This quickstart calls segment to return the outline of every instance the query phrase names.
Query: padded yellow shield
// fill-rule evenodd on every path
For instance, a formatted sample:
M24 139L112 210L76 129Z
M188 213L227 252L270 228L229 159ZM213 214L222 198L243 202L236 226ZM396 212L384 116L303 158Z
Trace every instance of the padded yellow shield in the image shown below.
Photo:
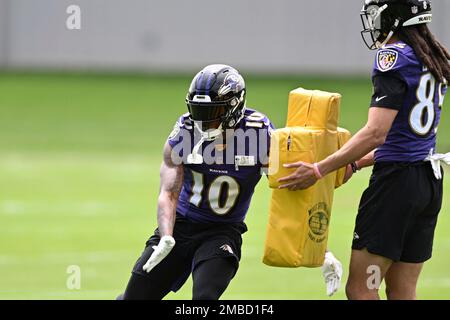
M269 185L273 189L269 212L269 216L263 261L266 265L281 267L317 267L322 265L326 251L333 199L334 189L342 185L345 173L345 167L328 175L306 190L294 191L276 189L281 185L276 180L292 173L295 169L285 169L282 164L301 161L312 163L320 161L336 151L350 139L350 133L346 130L338 127L339 110L341 97L339 94L299 88L290 93L287 126L272 133L269 165Z

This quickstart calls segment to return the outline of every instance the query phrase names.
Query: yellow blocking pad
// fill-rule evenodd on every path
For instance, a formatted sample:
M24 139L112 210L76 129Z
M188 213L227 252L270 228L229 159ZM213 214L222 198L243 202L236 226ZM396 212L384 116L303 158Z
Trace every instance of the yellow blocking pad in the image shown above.
M302 88L298 88L290 92L288 106L288 114L286 127L294 127L298 126L303 127L315 127L327 129L336 132L339 115L339 110L341 95L336 93L332 93L316 90L307 90Z
M269 166L269 186L273 188L270 206L263 262L268 265L280 267L317 267L322 265L327 247L328 231L331 215L331 210L335 186L342 185L345 172L345 168L330 174L308 189L293 192L288 190L279 190L277 179L290 174L295 170L282 167L283 164L301 161L311 163L320 161L333 153L350 138L350 133L346 130L337 127L341 95L319 91L311 91L299 88L291 92L289 98L288 127L276 130L272 133Z

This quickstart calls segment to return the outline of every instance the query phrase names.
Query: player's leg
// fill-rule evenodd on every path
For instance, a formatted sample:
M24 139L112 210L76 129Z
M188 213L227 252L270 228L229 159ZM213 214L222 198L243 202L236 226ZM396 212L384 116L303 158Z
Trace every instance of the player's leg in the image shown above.
M386 290L387 298L390 300L416 300L416 287L419 276L423 266L423 263L411 263L397 262L392 264L385 276Z
M154 235L147 241L146 246L142 254L135 264L125 292L123 296L123 300L160 300L168 294L172 289L177 288L177 284L182 284L186 280L190 273L193 253L189 254L189 242L185 241L183 236L186 228L185 224L176 222L174 233L177 243L170 253L153 269L148 273L142 269L153 252L153 246L156 246L161 240L157 229Z
M349 299L379 299L378 288L392 263L400 261L404 251L404 247L410 225L419 209L420 201L416 201L418 178L413 167L398 163L386 163L384 164L375 164L369 186L365 191L362 196L356 221L354 238L352 246L352 252L349 277L346 290Z
M168 294L176 284L179 281L189 275L191 265L191 261L185 258L184 255L174 248L165 259L160 262L153 270L148 273L143 270L142 269L144 265L152 253L153 249L150 244L149 246L147 246L142 255L136 263L124 294L124 300L160 300Z
M120 293L122 294L119 294L116 298L117 301L121 301L124 300L124 293Z
M233 259L222 257L218 257L202 262L198 265L197 265L192 274L193 278L193 300L218 300L230 283L236 272L236 263Z
M193 300L215 300L219 299L237 272L241 255L242 238L241 234L247 230L245 224L237 224L235 225L226 225L211 227L199 233L199 239L200 243L194 255L193 272Z
M160 262L155 268L148 273L142 269L144 265L154 250L151 246L147 246L142 255L136 263L124 294L124 300L160 300L164 297L181 282L184 283L190 273L192 259L186 258L182 249L178 248L174 248L165 259Z
M347 298L351 300L379 300L378 290L381 283L392 263L392 260L378 255L372 254L365 249L360 250L352 250L349 274L349 276L346 287Z
M431 258L435 229L442 204L442 194L443 190L442 181L435 178L429 165L425 165L414 167L415 173L419 180L416 187L418 191L414 196L424 207L412 219L405 237L402 255L399 263L394 263L387 273L385 278L386 286L386 291L388 299L399 300L411 300L416 299L416 290L417 284L424 262Z
M152 277L148 277L137 274L132 273L130 278L125 292L122 296L122 300L161 300L170 292L170 288L167 286L167 282L165 283L157 282Z

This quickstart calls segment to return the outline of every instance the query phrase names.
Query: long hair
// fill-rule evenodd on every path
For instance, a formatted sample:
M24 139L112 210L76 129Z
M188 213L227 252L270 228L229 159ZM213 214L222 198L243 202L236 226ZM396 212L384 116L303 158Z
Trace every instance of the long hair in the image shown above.
M398 37L413 48L416 54L422 63L427 66L436 79L443 83L450 81L450 54L446 48L437 40L426 24L422 24L418 25L410 26L399 29Z

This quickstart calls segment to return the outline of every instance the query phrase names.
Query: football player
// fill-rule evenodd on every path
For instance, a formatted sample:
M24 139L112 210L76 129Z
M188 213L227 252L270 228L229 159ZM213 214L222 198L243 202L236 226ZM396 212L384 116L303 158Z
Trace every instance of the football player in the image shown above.
M296 169L292 175L281 179L285 183L282 187L295 190L309 187L325 175L348 164L352 164L354 171L375 164L369 185L362 196L356 221L349 274L346 290L349 299L378 299L379 282L385 279L387 299L415 299L417 282L424 263L431 258L435 228L442 201L443 188L442 173L438 161L448 159L449 155L435 155L436 136L450 73L450 54L431 32L427 25L432 20L431 3L427 0L366 0L361 15L364 27L362 34L364 41L370 49L377 49L372 78L374 88L367 124L343 148L319 163L311 164L299 163L286 165Z
M157 215L158 227L146 244L145 250L135 264L123 299L162 299L171 291L177 291L192 273L193 283L192 299L216 300L220 297L237 272L241 256L242 234L248 230L244 221L256 185L261 177L261 172L267 164L271 131L273 127L267 116L246 107L246 89L244 80L235 68L224 65L210 65L201 70L193 79L186 98L188 112L179 118L164 148L163 162L160 171L161 181ZM340 262L329 253L323 268L325 280L331 293L336 292L340 279Z

